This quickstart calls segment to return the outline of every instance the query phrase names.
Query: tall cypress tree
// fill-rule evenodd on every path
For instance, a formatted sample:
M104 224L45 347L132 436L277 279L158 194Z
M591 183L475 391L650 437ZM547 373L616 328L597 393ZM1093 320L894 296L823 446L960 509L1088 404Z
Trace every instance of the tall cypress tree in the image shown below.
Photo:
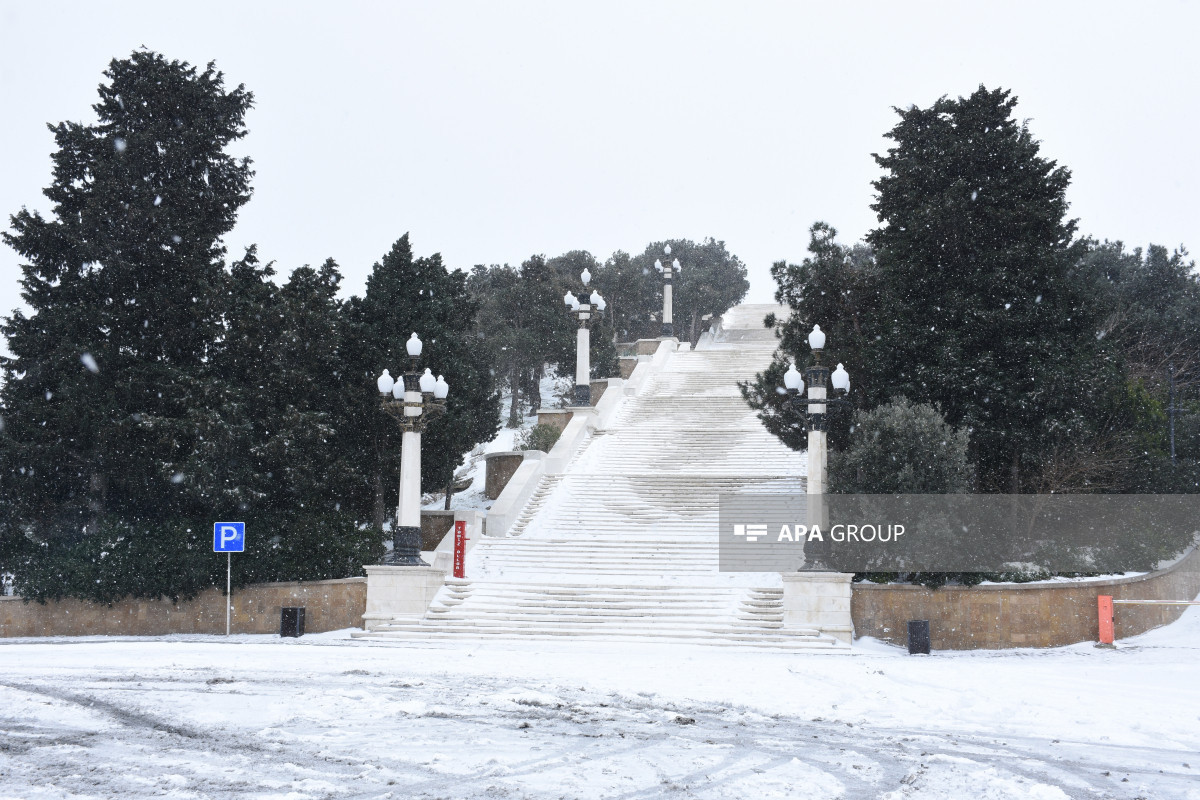
M132 519L157 519L186 510L179 483L187 479L171 467L200 445L197 409L222 409L224 402L204 379L209 353L221 327L224 280L222 237L233 227L237 211L250 197L251 162L228 155L227 146L245 135L244 118L253 96L241 86L229 90L211 63L203 71L144 49L108 65L93 124L66 122L51 126L56 142L53 183L43 192L54 203L50 218L24 209L13 216L3 239L23 257L23 295L33 313L14 313L2 326L13 356L4 360L5 383L0 394L7 431L4 484L6 500L19 502L21 523L47 542L85 537L110 512Z
M184 522L172 522L195 508L177 464L223 440L237 427L235 398L220 384L205 379L211 347L220 332L224 282L222 236L232 228L238 208L249 199L250 161L229 156L225 147L245 134L243 120L253 98L242 86L229 91L212 64L203 71L145 50L110 64L95 109L98 122L55 124L54 180L44 193L53 203L50 218L25 210L15 214L3 239L23 257L23 294L33 314L14 313L2 327L14 356L4 360L5 380L0 395L7 435L0 443L0 480L10 523L32 547L18 571L18 591L34 596L80 595L109 599L126 594L191 593L209 582L206 567L187 557L198 531Z
M1083 437L1100 415L1110 387L1121 380L1118 366L1097 336L1104 312L1092 288L1077 269L1083 251L1074 240L1075 222L1067 218L1069 171L1042 156L1030 130L1012 116L1017 101L1008 91L980 88L967 98L940 99L930 107L899 110L900 122L887 134L896 144L876 160L885 173L874 184L878 194L873 207L881 224L866 237L875 250L886 303L878 322L885 347L876 375L884 388L918 402L938 402L952 425L969 427L983 488L1018 491L1029 485L1025 477L1057 443Z
M424 345L420 365L444 376L450 387L446 413L430 420L422 438L422 487L426 492L445 489L463 458L475 445L492 439L499 427L499 399L485 349L479 347L475 319L478 306L467 290L465 272L447 270L439 254L415 259L407 233L373 267L363 298L353 298L344 343L347 384L342 430L356 463L365 465L359 485L360 501L370 504L370 518L379 526L388 518L397 492L401 438L397 422L382 411L375 385L383 368L398 376L410 367L405 345L412 333L417 333Z

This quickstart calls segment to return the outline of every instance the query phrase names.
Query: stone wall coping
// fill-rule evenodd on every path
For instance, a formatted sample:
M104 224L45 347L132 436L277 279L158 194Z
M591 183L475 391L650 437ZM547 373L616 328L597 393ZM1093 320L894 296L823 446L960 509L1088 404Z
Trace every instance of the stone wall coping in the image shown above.
M444 575L446 571L430 566L417 566L387 565L381 564L379 565L365 565L364 569L369 575L374 574L401 574L436 573L440 575ZM366 577L358 580L368 580Z
M236 592L257 588L312 587L318 587L324 585L333 585L359 583L367 582L367 577L351 577L340 579L331 579L315 581L289 581L249 584L234 590ZM16 595L0 595L0 602L22 602L26 598ZM95 605L111 605L101 601L85 600L66 596L63 601L74 601L87 603ZM165 596L158 598L134 598L127 596L114 601L119 602L126 600L146 600L169 599ZM187 602L184 598L180 598L180 603ZM207 588L223 588L215 585ZM29 602L36 602L32 598Z
M507 457L520 456L529 451L515 450L508 451L498 451L487 453L483 456L486 461L494 457Z
M1076 589L1081 587L1098 588L1135 584L1156 579L1180 570L1189 568L1188 562L1198 553L1197 549L1194 545L1186 551L1168 567L1141 575L1120 578L1088 579L1065 581L1038 581L1019 583L999 583L979 584L974 586L948 585L938 587L935 591L1002 591L1025 590L1061 590ZM854 591L925 591L929 588L919 584L875 583L868 581L853 582Z

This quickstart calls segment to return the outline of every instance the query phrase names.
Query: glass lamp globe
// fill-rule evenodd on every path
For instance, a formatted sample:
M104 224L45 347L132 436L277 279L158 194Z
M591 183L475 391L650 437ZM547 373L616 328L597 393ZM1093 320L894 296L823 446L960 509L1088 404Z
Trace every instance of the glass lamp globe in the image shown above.
M670 255L672 251L670 245L666 244L663 251L665 255Z
M679 271L681 267L679 260L677 258L673 260L672 267L675 271Z
M385 369L382 374L377 380L377 385L379 393L385 396L391 393L395 383L394 379L390 375L389 371Z
M420 356L423 348L423 344L414 331L406 344L406 349L410 357L416 357Z
M826 339L825 333L821 331L819 325L814 325L813 329L808 336L808 342L813 350L820 350L824 348Z
M436 379L432 374L430 369L426 368L419 380L420 390L424 393L429 393L433 392L436 383Z
M831 376L831 383L834 389L848 391L850 383L848 372L844 369L843 365L839 363Z
M435 399L440 400L446 399L449 387L443 376L439 374L433 391Z
M804 383L800 372L796 369L794 365L790 365L784 376L784 380L785 386L788 390L803 391L804 387Z
M580 277L585 287L588 285L592 276L589 270L585 266L585 269L581 272Z

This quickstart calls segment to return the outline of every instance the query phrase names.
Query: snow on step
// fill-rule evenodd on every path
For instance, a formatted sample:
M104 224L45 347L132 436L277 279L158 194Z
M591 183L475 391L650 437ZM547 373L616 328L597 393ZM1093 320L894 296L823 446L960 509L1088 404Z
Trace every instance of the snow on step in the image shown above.
M719 339L696 351L676 352L636 397L627 397L609 426L590 435L562 475L544 476L506 537L484 537L467 557L467 580L448 579L422 620L399 619L366 635L372 638L449 638L482 636L627 640L646 639L798 649L845 649L834 638L814 630L783 629L782 584L778 574L735 574L718 572L717 525L719 495L724 492L789 493L803 490L806 459L771 436L741 398L737 382L751 380L769 364L777 342L761 320L781 307L744 305L727 312Z

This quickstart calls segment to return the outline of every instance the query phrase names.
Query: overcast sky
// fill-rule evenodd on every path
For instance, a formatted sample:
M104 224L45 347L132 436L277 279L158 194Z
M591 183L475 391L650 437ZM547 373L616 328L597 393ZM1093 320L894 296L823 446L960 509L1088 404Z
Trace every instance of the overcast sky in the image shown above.
M640 251L651 239L719 238L750 267L750 300L769 301L774 289L767 270L774 260L804 258L808 226L825 219L850 243L874 226L871 181L879 174L870 154L885 149L896 106L929 105L942 95L964 96L981 84L1012 89L1045 154L1072 169L1068 196L1083 233L1127 243L1200 246L1199 5L1182 2L1066 3L750 3L278 2L0 2L0 210L6 217L24 206L45 210L53 144L46 122L95 119L91 109L106 63L141 46L200 65L214 59L230 84L244 83L256 97L239 150L255 161L254 195L227 241L232 256L254 241L281 273L334 256L343 269L346 293L361 293L370 266L407 230L419 255L441 252L452 268L586 249L602 260L617 249ZM19 304L19 258L0 245L0 314Z

